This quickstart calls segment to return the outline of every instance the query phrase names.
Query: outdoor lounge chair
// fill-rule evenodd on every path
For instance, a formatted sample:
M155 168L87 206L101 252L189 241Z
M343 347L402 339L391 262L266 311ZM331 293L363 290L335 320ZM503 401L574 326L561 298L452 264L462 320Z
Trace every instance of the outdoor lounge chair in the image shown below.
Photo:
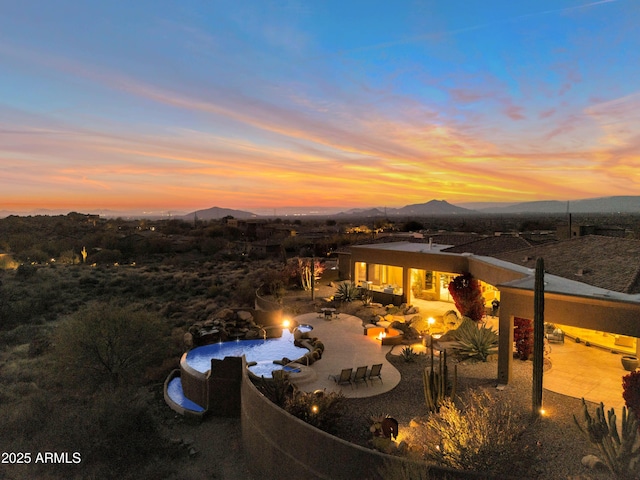
M353 384L355 384L357 388L358 383L364 382L366 386L367 384L366 375L368 367L366 365L357 368L355 373L352 379Z
M331 378L339 385L341 385L347 383L351 385L352 385L352 379L351 381L353 370L352 368L346 368L348 369L343 369L339 375L329 375L329 378Z
M370 382L374 378L378 378L383 384L381 377L381 372L382 364L374 364L371 369L367 372L366 377Z

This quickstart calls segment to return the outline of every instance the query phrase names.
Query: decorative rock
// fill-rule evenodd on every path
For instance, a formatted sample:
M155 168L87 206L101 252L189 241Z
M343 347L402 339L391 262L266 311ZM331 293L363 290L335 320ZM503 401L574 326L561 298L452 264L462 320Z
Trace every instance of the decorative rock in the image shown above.
M191 446L194 442L193 438L189 437L185 437L182 441L183 446L187 447Z
M184 334L183 339L184 345L187 349L191 349L193 346L193 335L190 333L188 332Z
M219 319L226 319L233 318L235 314L233 310L229 309L224 309L216 313L215 317Z
M410 420L409 425L410 428L416 428L422 425L423 421L422 423L419 419L415 419L415 418Z
M397 449L398 453L403 454L407 452L409 448L409 445L403 440L397 445Z
M198 455L199 454L198 449L197 451L194 447L190 447L188 451L189 456L192 458Z
M583 457L581 461L582 465L588 468L593 469L600 467L604 465L600 459L597 456L593 455L588 455Z
M251 313L247 311L238 311L236 314L239 319L246 322L249 322L253 320L253 317Z

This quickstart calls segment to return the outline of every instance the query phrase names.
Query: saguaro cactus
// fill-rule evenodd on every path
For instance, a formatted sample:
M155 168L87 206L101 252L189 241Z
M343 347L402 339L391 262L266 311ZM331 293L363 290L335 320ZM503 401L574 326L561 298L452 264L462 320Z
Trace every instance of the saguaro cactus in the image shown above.
M543 364L544 342L544 263L543 258L538 258L536 263L535 274L534 297L534 323L533 370L532 401L532 412L535 418L541 414L542 404Z

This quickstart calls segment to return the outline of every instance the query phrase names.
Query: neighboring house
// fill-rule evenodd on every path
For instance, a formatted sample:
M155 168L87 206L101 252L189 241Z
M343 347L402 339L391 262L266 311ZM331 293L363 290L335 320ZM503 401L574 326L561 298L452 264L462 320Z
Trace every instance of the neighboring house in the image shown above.
M500 253L528 248L532 246L530 242L520 236L504 235L499 236L493 236L480 238L467 243L448 248L442 251L452 253L471 253L475 255L482 255L495 256Z
M610 245L611 251L601 239L587 239L583 247L600 259L598 264L602 269L608 260L622 268L624 255L628 264L624 272L619 272L623 280L618 279L613 267L609 269L611 285L621 287L620 291L582 282L583 277L575 275L564 278L554 273L560 262L550 253L563 242L502 254L510 257L513 261L468 253L451 253L449 245L402 242L352 246L349 253L340 253L341 272L344 273L344 265L349 264L349 279L372 290L374 295L387 295L394 303L407 302L430 294L427 300L448 300L446 287L452 277L468 271L481 282L483 290L500 301L499 320L500 345L498 363L498 382L505 385L511 378L514 317L533 319L533 303L535 252L545 259L545 321L565 325L632 337L640 338L640 293L626 293L622 290L636 291L638 260L640 242ZM579 240L572 240L564 247L569 258L579 257L580 252ZM567 270L573 273L578 267L569 266ZM636 350L640 350L640 342L636 342ZM527 257L525 264L520 261ZM549 255L549 263L544 254Z
M266 240L259 240L251 243L250 248L251 252L254 252L260 255L276 256L280 254L282 250L282 244L280 241Z

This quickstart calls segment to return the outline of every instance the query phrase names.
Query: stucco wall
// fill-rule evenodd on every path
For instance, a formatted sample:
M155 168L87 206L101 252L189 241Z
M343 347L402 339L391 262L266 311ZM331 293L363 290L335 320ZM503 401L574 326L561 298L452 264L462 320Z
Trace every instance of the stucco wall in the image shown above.
M263 480L382 480L381 469L385 463L397 469L413 463L404 458L388 455L352 444L313 427L287 413L263 396L249 379L246 370L243 374L241 419L243 444L248 465L254 476ZM434 478L463 479L488 478L483 475L432 468ZM424 465L425 472L430 467Z

